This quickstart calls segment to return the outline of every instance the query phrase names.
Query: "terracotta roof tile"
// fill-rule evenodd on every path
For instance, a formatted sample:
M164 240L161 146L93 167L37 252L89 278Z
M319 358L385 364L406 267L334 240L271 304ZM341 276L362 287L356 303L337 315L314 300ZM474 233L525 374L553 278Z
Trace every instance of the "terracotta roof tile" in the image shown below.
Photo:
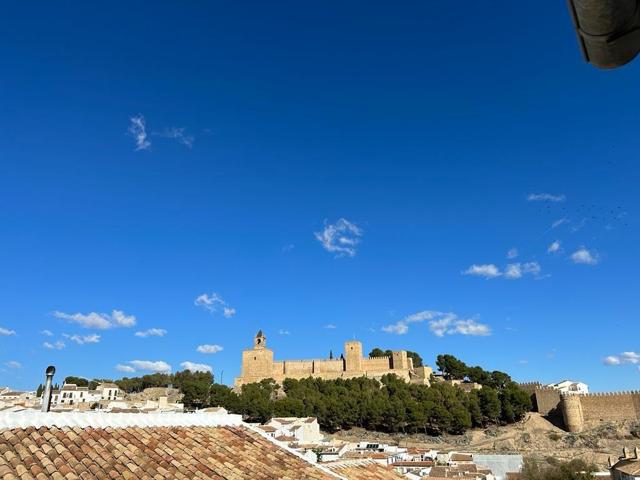
M272 479L295 480L299 479L322 480L336 478L325 471L306 462L284 449L277 446L256 432L240 426L222 426L218 427L144 427L110 428L49 427L0 430L0 480L45 479L71 480L78 479L186 479ZM397 477L366 476L373 479ZM354 479L365 478L354 475Z
M406 480L405 476L397 472L390 467L386 467L372 460L365 460L363 461L342 461L324 464L328 468L335 473L343 476L351 480Z

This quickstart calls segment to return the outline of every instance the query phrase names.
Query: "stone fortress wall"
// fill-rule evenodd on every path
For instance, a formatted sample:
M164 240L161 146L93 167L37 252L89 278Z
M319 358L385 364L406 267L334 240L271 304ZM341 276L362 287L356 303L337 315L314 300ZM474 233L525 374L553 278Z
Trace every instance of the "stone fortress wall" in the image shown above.
M561 394L558 390L544 386L537 382L520 384L521 388L530 393L535 410L551 419L559 420L569 432L578 433L584 429L594 427L604 422L613 421L640 420L640 391L582 394Z
M631 391L627 392L599 393L576 395L562 395L560 405L567 431L577 433L586 428L597 426L602 422L632 420L640 420L640 391Z
M336 359L296 360L274 361L273 351L266 347L266 338L260 330L254 339L254 348L243 351L241 375L235 379L235 387L238 388L247 383L252 383L271 378L280 383L287 378L300 379L310 377L320 378L328 380L342 378L351 378L363 376L374 378L379 378L386 374L394 374L406 381L424 384L428 384L432 370L428 367L413 368L412 359L408 357L406 351L393 352L391 356L364 358L362 351L362 344L357 341L351 341L345 342L345 349L342 358Z

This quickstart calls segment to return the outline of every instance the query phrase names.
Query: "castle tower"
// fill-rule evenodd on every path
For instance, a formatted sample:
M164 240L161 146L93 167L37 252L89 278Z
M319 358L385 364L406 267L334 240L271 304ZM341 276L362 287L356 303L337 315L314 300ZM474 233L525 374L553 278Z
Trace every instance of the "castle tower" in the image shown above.
M392 352L392 369L397 370L409 370L409 359L406 351L402 350L403 351L396 351Z
M254 349L261 349L266 348L266 337L263 333L262 330L259 330L254 339Z
M582 431L584 424L583 409L582 411L581 399L580 395L562 395L560 404L565 426L570 433L578 433Z
M241 377L236 379L236 387L246 383L256 382L265 378L274 377L274 355L272 350L266 348L266 337L260 329L254 338L254 345L252 349L243 350L242 356Z
M362 346L361 342L357 341L349 341L345 343L344 349L345 365L345 372L362 372L363 368L362 363L363 356L362 355Z

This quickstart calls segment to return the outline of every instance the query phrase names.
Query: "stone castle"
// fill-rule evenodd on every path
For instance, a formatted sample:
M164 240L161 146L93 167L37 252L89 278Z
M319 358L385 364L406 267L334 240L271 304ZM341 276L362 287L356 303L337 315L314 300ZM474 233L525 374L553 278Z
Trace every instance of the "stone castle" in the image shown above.
M543 386L537 382L520 385L530 393L534 407L538 412L563 425L568 432L578 433L587 428L594 427L604 422L631 420L640 420L640 391L605 393L577 394L563 394L552 388Z
M235 379L235 387L238 388L245 384L252 383L271 378L280 383L287 378L300 379L311 377L328 380L359 377L379 378L386 374L394 374L408 382L424 384L428 384L433 370L427 366L414 367L411 359L404 350L392 352L392 356L372 357L363 357L362 344L358 341L345 341L344 354L338 359L306 360L293 360L275 361L273 351L267 348L265 335L260 330L255 337L253 348L243 351L242 360L241 375Z

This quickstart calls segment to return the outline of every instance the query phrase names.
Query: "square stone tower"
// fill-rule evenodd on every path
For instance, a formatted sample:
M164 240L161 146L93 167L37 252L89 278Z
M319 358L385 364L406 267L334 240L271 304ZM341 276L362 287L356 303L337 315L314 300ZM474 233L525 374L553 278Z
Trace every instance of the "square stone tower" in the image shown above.
M363 370L362 360L363 360L362 350L362 346L361 342L357 341L347 341L344 346L345 372L362 372Z
M259 379L271 377L274 370L273 351L266 347L266 338L260 329L254 339L254 345L253 349L243 351L242 356L242 360L241 377L248 379L254 378Z

